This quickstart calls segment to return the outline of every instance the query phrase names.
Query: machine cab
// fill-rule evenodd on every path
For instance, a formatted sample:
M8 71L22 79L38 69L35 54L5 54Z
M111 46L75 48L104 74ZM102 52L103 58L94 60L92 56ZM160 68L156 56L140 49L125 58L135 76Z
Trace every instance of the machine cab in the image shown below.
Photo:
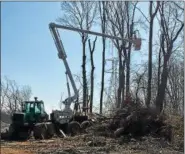
M42 100L40 101L37 100L37 97L35 97L35 101L26 101L23 103L22 110L25 114L26 121L29 123L30 122L41 122L47 120L48 120L48 116L46 112L45 113L44 102Z

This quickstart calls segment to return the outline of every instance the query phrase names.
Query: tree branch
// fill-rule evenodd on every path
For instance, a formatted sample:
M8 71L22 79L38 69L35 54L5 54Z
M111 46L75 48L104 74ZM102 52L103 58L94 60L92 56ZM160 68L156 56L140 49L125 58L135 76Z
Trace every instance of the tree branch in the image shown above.
M141 13L148 23L151 22L149 20L141 10L140 8L136 7L137 10Z
M184 23L182 23L181 26L177 32L175 36L172 40L172 43L175 41L180 33L184 26Z

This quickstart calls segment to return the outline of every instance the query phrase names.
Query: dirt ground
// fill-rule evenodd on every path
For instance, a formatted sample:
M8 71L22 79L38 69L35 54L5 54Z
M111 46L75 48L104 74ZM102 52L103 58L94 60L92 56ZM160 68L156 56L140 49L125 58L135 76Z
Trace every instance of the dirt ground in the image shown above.
M125 138L113 139L105 137L95 136L94 136L86 134L85 135L81 135L73 137L61 138L55 138L51 140L44 140L40 141L36 140L31 140L23 142L16 142L1 141L1 153L4 154L44 154L48 153L57 154L81 154L79 153L86 154L128 154L130 153L139 154L183 154L183 147L179 148L177 145L175 148L175 146L161 139L156 139L149 137L145 137L144 136L142 140L137 140L133 139L129 142L125 142Z
M106 133L105 127L102 131L98 126L99 131L93 131L91 129L87 129L87 132L73 137L59 138L55 137L49 140L37 140L31 139L27 141L22 142L14 141L9 141L1 140L1 153L4 154L63 154L131 154L129 153L138 154L184 154L184 118L177 116L170 116L166 122L171 125L173 129L172 134L172 140L170 143L166 140L162 138L155 138L146 135L138 139L130 138L129 135L124 135L118 138L105 136L100 135L99 133ZM7 125L4 125L4 123L1 123L1 131L7 129ZM92 128L97 128L94 124ZM100 126L104 126L101 122ZM2 131L1 134L2 137Z

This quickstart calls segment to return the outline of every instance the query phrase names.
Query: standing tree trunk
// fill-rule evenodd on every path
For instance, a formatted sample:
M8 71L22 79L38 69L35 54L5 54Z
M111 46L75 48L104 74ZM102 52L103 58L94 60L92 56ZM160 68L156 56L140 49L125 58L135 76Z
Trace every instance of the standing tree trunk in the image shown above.
M128 56L126 66L126 96L127 98L130 93L130 54L131 50L128 50L128 54L127 52Z
M120 108L120 105L122 101L121 97L122 99L121 93L122 95L122 87L123 83L122 85L123 80L122 79L123 75L121 74L123 74L122 63L122 58L121 51L123 50L120 50L118 51L119 55L119 82L118 93L118 97L117 108Z
M126 11L126 28L127 32L126 37L129 38L133 38L134 24L135 13L136 7L138 2L135 2L133 5L132 2L125 1ZM129 98L130 96L130 69L131 55L132 43L128 42L126 44L127 46L123 48L126 48L124 52L125 58L125 64L124 68L126 65L126 82L125 80L126 84L126 95L125 93L126 98Z
M84 34L82 37L83 54L82 57L82 72L83 78L82 76L83 80L83 112L87 111L86 110L87 104L87 86L86 71L86 54L85 50L86 42Z
M95 45L96 43L97 37L96 37L93 43L93 47L91 47L90 38L89 41L89 47L90 53L91 67L91 84L90 99L90 113L92 113L93 100L94 92L94 68L95 70L94 63L93 54L95 49Z
M102 114L103 100L104 85L104 81L105 67L105 48L106 50L105 45L106 45L105 42L106 44L105 40L106 41L105 37L102 37L103 48L102 55L102 71L101 86L100 101L100 114ZM99 1L99 5L101 20L101 25L102 33L105 33L106 29L106 22L105 7L105 3L106 2L102 1L102 6L101 8L101 4Z
M167 85L168 73L168 69L167 65L168 59L165 55L164 57L163 70L162 72L161 83L158 89L157 97L156 99L156 103L157 111L160 112L162 111L163 107L163 103L165 96L165 90Z
M152 13L153 1L150 1L149 13L150 15L150 21L149 25L150 23L149 30L149 48L148 63L148 80L147 93L147 97L146 106L149 107L151 99L151 89L152 73L152 51L153 35L153 25L154 17L155 17L157 12L159 8L159 2L157 2L157 6L155 11L156 12Z
M150 1L150 20L149 35L149 47L148 62L148 80L147 93L147 97L146 106L149 107L151 99L151 88L152 72L152 47L153 31L153 20L151 16L152 12L152 3L154 2Z
M122 74L121 80L122 94L121 107L122 109L124 105L125 91L125 64L126 66L125 60L123 60L122 67L122 72L121 70ZM126 77L126 79L127 79L127 78Z
M160 49L158 57L158 77L157 81L158 79L157 84L158 84L157 87L159 88L160 83L161 69L161 49Z
M130 7L130 3L132 2L125 1L126 10L127 18L127 24L126 22L127 30L127 36L128 38L132 38L133 30L134 20L135 12L135 8L137 4L137 3L134 5L132 14L131 16ZM130 65L131 51L132 43L129 42L128 44L128 48L126 50L128 51L125 51L126 67L126 99L130 93Z

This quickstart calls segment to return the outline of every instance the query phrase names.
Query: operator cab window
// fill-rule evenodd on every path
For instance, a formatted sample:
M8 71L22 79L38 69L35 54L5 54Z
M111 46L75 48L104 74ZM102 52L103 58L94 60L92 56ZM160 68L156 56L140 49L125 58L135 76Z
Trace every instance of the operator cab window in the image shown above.
M27 113L30 112L30 103L25 103L25 109Z
M34 104L32 102L30 105L30 112L34 112Z
M41 102L40 107L41 112L44 112L44 104L42 103Z
M35 111L36 113L40 113L40 103L36 103L35 107Z

